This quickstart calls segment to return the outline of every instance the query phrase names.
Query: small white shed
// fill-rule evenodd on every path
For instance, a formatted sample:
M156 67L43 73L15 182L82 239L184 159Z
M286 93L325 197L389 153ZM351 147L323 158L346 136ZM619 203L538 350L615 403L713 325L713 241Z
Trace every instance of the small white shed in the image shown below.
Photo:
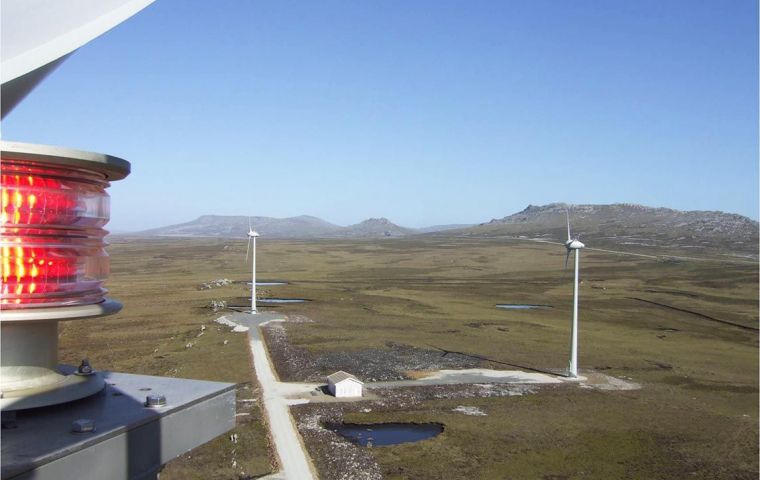
M344 371L339 371L327 377L329 392L336 397L362 397L363 383L354 376Z

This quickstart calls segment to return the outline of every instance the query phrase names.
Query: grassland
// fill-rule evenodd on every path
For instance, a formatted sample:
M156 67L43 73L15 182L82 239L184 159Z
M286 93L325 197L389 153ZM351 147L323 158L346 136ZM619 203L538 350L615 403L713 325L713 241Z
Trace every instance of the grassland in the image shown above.
M465 399L425 399L402 408L346 413L350 421L434 421L446 424L444 435L418 444L373 449L372 453L387 478L756 478L758 473L758 272L757 265L708 261L671 262L589 251L583 252L581 298L580 366L643 384L640 391L602 392L574 387L548 388L519 397ZM416 238L409 239L324 241L261 241L259 249L259 278L291 281L291 285L266 289L277 295L313 299L307 304L277 307L281 312L305 314L315 322L288 325L289 344L314 358L361 358L361 353L401 345L414 349L461 352L492 368L526 367L557 372L566 366L571 298L571 271L563 271L564 251L560 246L494 239ZM213 299L232 300L247 296L243 284L199 291L198 284L217 278L248 279L243 240L115 240L111 248L112 272L109 289L126 307L120 315L93 321L68 322L61 330L63 358L72 364L88 355L96 367L132 372L250 383L249 397L256 394L243 337L209 324L215 315L203 307ZM235 478L242 470L253 476L269 472L269 453L260 414L255 407L238 428L245 443L231 444L225 437L170 465L161 478ZM526 311L495 310L495 303L529 303L553 305L553 309ZM488 416L472 417L450 411L462 404L480 407ZM322 476L331 477L326 466L318 463ZM325 373L339 364L321 363ZM210 327L198 338L201 323Z

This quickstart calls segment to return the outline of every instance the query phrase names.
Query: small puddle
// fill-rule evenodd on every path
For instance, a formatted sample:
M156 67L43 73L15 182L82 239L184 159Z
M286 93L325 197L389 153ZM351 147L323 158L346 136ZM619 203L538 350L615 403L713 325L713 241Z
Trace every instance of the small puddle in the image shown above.
M264 281L258 282L257 280L256 285L257 286L281 286L288 285L288 282L280 281ZM246 282L246 286L251 286L251 282Z
M548 305L523 304L495 304L496 308L507 309L521 310L536 309L544 309L553 308L552 306Z
M283 304L302 303L310 301L302 298L275 298L269 297L271 298L258 298L256 303L269 304Z
M411 423L347 424L332 424L325 426L336 432L351 442L363 446L381 446L415 442L434 437L443 432L444 428L443 424L435 423L425 423L421 424Z

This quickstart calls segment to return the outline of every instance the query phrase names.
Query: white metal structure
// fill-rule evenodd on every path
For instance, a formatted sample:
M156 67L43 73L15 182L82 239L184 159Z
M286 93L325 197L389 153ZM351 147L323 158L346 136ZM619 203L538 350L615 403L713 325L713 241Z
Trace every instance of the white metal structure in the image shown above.
M565 245L567 251L565 265L566 266L572 251L575 251L574 272L573 305L573 317L571 331L571 335L570 358L568 368L568 375L572 377L578 377L577 367L578 333L578 311L579 267L579 260L580 250L586 246L576 238L574 240L571 236L569 214L566 210L567 222L567 230L568 238Z
M248 243L246 257L246 262L247 262L252 243L253 247L252 264L252 283L251 306L251 314L257 314L256 297L256 238L260 236L252 227L250 217L249 218L249 230L247 234L248 238Z
M151 4L153 0L3 0L0 30L0 56L2 60L0 75L2 82L2 114L3 118L15 106L43 79L73 52L90 41L118 25Z
M339 371L327 377L328 383L328 391L337 398L356 397L362 397L363 383L354 376L344 371Z

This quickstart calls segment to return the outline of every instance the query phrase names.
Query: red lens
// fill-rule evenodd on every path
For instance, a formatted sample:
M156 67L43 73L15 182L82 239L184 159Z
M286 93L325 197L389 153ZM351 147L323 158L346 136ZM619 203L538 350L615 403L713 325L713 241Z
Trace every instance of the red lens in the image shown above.
M3 158L0 166L2 183L0 221L0 244L2 283L0 290L0 304L5 308L45 307L96 303L101 301L106 292L102 285L108 274L108 258L104 248L106 231L102 228L109 220L109 197L105 190L109 185L103 174L76 168Z

